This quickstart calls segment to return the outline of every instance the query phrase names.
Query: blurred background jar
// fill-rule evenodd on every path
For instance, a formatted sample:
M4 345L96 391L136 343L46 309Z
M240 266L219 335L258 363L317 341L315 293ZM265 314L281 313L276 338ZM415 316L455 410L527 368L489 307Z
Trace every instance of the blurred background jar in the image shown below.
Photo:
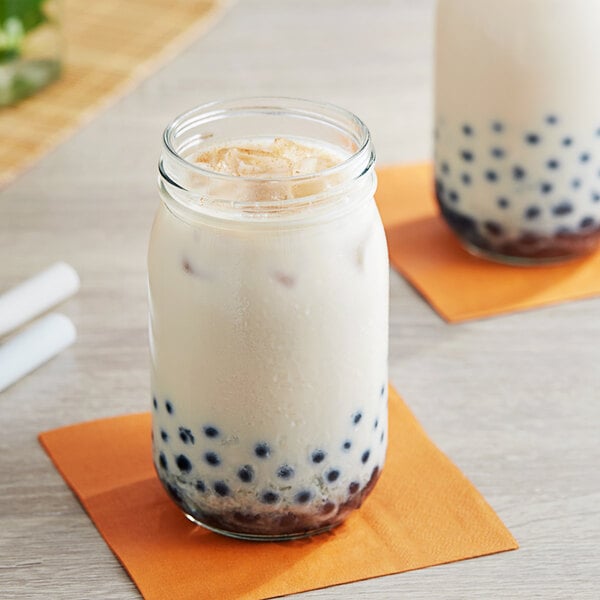
M470 252L504 262L537 264L571 258L593 251L600 239L600 76L597 65L600 58L600 2L592 0L439 0L437 18L435 152L436 194L443 218Z
M60 15L60 2L56 0L0 0L0 107L12 104L32 94L57 78L60 74L62 45Z

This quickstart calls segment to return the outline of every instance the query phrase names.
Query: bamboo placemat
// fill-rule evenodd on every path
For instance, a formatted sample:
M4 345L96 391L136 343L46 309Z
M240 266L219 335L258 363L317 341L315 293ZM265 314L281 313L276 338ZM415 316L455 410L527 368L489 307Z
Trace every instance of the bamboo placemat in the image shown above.
M22 171L63 140L79 126L88 121L103 108L111 104L164 63L211 24L229 2L225 0L64 0L63 22L66 45L64 69L60 80L14 107L0 109L0 187L17 176Z

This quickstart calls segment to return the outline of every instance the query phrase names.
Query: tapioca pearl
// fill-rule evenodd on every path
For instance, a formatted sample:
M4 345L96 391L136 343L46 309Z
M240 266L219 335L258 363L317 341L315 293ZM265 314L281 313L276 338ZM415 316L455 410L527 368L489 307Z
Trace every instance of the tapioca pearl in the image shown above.
M588 216L583 218L580 222L580 228L584 228L583 229L591 227L595 225L595 221L593 217Z
M244 465L238 470L237 474L239 479L245 483L249 483L253 481L255 473L254 472L254 468L250 465Z
M508 199L504 197L501 197L497 199L497 204L499 208L504 209L509 208L507 207L511 204L510 203Z
M326 515L332 512L336 509L336 505L332 502L331 501L327 501L320 507L319 511L322 515Z
M280 498L279 494L273 491L266 491L262 493L260 497L260 501L265 504L270 504L270 505L274 504L278 502Z
M368 461L370 457L370 450L365 450L361 456L361 462L365 465Z
M197 480L195 484L195 489L200 492L203 493L206 491L206 484L201 480Z
M444 175L448 175L450 172L450 168L448 163L446 162L442 162L440 167L441 171Z
M473 152L469 150L462 150L460 153L461 158L466 162L473 162L475 158L475 156Z
M541 140L541 136L539 134L532 132L526 134L524 139L527 144L531 145L535 145L539 144Z
M535 206L530 206L525 210L524 215L527 220L531 220L535 219L539 217L541 213L541 209L539 207Z
M485 172L485 179L491 183L494 183L498 181L499 177L497 172L493 170L488 170L486 171Z
M596 136L599 137L600 137L600 129L599 127L596 131Z
M279 478L286 480L293 478L294 474L294 470L291 466L287 465L283 465L278 468L276 473Z
M343 450L347 452L351 449L352 445L352 441L351 440L347 440L343 443L342 448Z
M505 157L505 150L499 147L495 147L491 149L491 154L494 158L501 159Z
M188 457L182 454L176 457L176 462L177 466L181 472L185 473L189 473L192 469L192 464Z
M217 495L222 496L220 497L225 497L230 495L231 491L228 485L223 481L216 481L213 485L213 489Z
M463 184L468 186L469 185L472 183L472 179L470 174L466 173L462 173L461 176L461 180Z
M326 453L322 450L316 450L312 452L311 457L311 461L316 464L320 464L324 461L326 457Z
M556 115L552 114L548 115L547 115L545 119L546 123L550 125L554 125L558 123L558 118Z
M163 442L168 442L169 438L169 436L167 432L162 429L160 431L160 435Z
M561 142L564 147L568 147L572 146L573 142L573 138L568 136L568 137L563 138L562 142Z
M595 191L591 193L591 198L593 202L600 202L600 193Z
M358 411L354 413L351 418L354 425L358 425L362 418L362 416L363 416L361 411Z
M153 395L152 401L154 410L158 410L158 402L156 397L154 396Z
M162 469L167 470L168 470L168 465L166 457L164 453L162 452L160 452L159 457L159 464Z
M448 194L448 197L451 202L456 203L460 200L460 195L454 190L450 190Z
M502 235L503 231L501 225L496 222L492 221L488 221L484 222L484 227L488 233L489 233L494 236L498 236Z
M525 178L526 176L526 170L522 167L518 165L513 167L512 172L513 178L516 180L521 180Z
M574 189L578 189L581 187L582 183L581 179L577 178L576 178L571 181L571 187Z
M373 429L376 430L378 429L379 424L379 420L377 417L374 421Z
M219 456L219 455L214 452L205 452L204 457L205 461L210 465L215 467L220 465L221 464L221 460Z
M169 483L166 484L168 494L176 501L181 503L183 499L179 490Z
M563 236L567 236L571 235L571 231L568 227L564 226L560 226L555 229L555 235L559 236L559 237Z
M269 457L271 453L271 449L269 445L265 442L261 442L256 444L254 450L255 455L260 458L265 459Z
M560 162L556 159L549 159L546 163L547 168L553 170L557 170L560 166Z
M203 427L203 431L206 437L211 438L215 438L219 436L220 434L219 430L215 427L211 425L207 425Z
M184 427L179 427L179 436L181 440L184 444L193 444L195 443L195 439L193 434L190 429L188 429Z
M573 212L574 208L571 202L566 200L560 203L552 208L552 213L556 216L564 216L569 214Z
M294 502L298 504L306 504L312 499L313 495L311 491L307 490L303 490L299 492L294 496Z
M492 130L497 133L500 133L504 131L504 124L500 121L493 121L491 125Z
M330 483L335 483L333 482L337 481L340 476L340 471L337 469L332 469L326 472L325 476L326 480Z
M540 190L542 194L548 194L552 192L554 188L552 184L548 182L542 182L540 185Z
M469 124L464 124L462 127L462 131L464 135L469 136L469 137L474 135L474 128Z
M591 154L587 152L584 152L580 154L579 158L580 162L585 163L589 162L591 158Z
M381 387L380 392L380 396L383 397L385 396L385 394L387 387L384 383Z
M445 187L443 181L440 179L436 179L435 182L435 190L438 197L442 196L444 192Z
M385 433L383 430L380 437L380 443L383 444L385 437Z
M349 484L348 490L350 494L355 494L360 488L360 484L357 482L353 482Z
M174 407L170 400L166 400L165 403L165 407L167 411L168 414L172 415L174 412Z

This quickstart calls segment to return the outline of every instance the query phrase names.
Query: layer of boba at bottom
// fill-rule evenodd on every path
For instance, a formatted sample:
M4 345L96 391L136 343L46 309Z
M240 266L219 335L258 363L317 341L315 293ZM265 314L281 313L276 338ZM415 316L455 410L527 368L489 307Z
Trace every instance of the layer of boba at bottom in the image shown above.
M312 536L329 530L341 524L352 512L360 507L375 485L380 475L380 469L377 465L373 470L368 483L361 488L356 484L350 484L346 499L339 504L325 500L319 503L314 503L304 512L296 512L292 506L275 508L271 511L259 513L241 512L233 510L220 512L209 512L191 508L186 504L178 490L166 481L161 481L167 492L191 521L217 533L240 539L260 541L292 540Z

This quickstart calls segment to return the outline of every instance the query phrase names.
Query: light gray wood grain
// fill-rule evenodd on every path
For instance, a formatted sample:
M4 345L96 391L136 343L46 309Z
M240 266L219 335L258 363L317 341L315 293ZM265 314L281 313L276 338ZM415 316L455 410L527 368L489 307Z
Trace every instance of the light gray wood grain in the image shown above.
M432 0L240 0L215 28L158 73L0 193L0 290L58 259L70 261L83 277L81 294L60 308L76 322L80 336L75 346L0 396L0 598L138 599L136 589L35 441L37 432L78 421L147 409L148 401L145 256L149 227L156 204L155 173L161 130L174 115L194 105L214 98L266 94L299 96L336 102L358 113L371 127L381 162L416 160L429 156L431 117ZM391 307L391 378L434 440L473 481L522 544L519 551L298 595L302 598L430 599L499 598L596 599L600 588L600 401L600 300L595 299L455 326L444 324L410 286L393 273Z

